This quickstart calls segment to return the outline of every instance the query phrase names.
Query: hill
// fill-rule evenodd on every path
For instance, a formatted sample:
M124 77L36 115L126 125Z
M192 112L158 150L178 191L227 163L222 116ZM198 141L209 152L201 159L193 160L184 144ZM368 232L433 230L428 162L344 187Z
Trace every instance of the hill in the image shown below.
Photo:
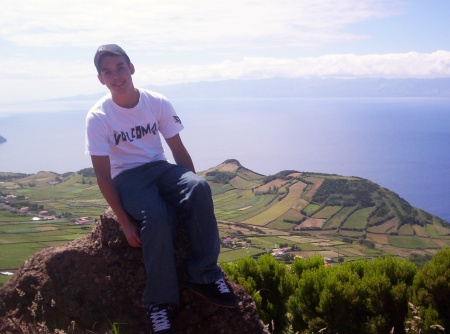
M199 173L207 179L212 190L222 243L221 262L228 262L247 256L256 256L268 252L288 261L297 256L308 257L317 254L322 255L329 262L349 261L361 258L375 258L389 253L409 259L412 254L421 257L429 257L442 248L450 246L450 225L445 221L411 205L396 194L368 180L360 178L289 170L266 176L245 168L236 160L231 159L217 166ZM91 168L74 173L58 174L50 172L41 172L32 175L8 173L0 173L0 253L0 271L6 270L13 271L26 259L38 250L50 246L59 245L90 232L93 227L80 218L91 217L91 221L100 216L107 206L98 188ZM49 220L31 221L39 215L52 215Z
M278 244L291 246L296 243L301 250L302 243L308 243L307 239L293 242L292 235L316 238L308 244L317 246L310 253L323 252L324 257L338 258L339 256L358 257L358 253L362 256L373 256L369 250L393 253L407 258L413 251L422 254L431 254L441 248L450 246L450 225L443 220L411 205L396 194L368 180L354 177L293 171L282 171L275 175L265 176L251 171L242 166L235 160L230 160L201 174L209 181L213 191L217 218L222 221L257 228L263 228L278 231ZM346 243L363 246L351 251L344 247ZM281 231L289 234L282 236Z

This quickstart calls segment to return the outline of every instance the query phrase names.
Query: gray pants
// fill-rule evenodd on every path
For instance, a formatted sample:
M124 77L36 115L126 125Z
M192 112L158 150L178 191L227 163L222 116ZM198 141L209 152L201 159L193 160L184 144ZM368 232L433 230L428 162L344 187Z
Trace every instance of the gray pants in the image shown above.
M141 232L142 248L147 278L146 285L143 295L144 304L166 303L179 304L179 293L177 276L175 266L173 243L173 235L176 225L176 211L181 210L186 227L190 244L191 256L188 262L188 272L192 283L210 283L222 277L221 270L217 263L218 256L220 251L220 242L210 187L205 180L186 168L163 161L157 161L123 172L114 178L114 183L118 191L122 204L129 215L141 224Z

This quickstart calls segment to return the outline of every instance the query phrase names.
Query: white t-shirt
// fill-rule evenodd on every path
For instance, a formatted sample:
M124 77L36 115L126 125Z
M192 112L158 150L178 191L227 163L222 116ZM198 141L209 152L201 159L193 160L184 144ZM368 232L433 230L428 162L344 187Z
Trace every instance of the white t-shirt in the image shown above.
M120 107L112 99L111 94L106 95L91 108L86 117L86 154L104 156L109 156L111 164L111 174L113 178L123 171L154 161L166 160L159 133L165 138L170 138L176 135L184 128L172 105L163 95L139 88L140 96L139 103L133 108L129 109Z

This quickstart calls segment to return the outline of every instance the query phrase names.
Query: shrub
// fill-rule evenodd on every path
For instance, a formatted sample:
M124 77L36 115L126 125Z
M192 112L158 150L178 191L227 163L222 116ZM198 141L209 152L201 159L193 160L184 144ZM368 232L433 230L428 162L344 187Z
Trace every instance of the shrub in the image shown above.
M294 292L296 279L289 271L285 264L279 262L269 254L264 254L256 260L249 258L245 258L238 260L232 264L223 264L222 268L226 273L229 278L237 282L252 296L258 308L259 315L262 321L268 325L271 333L283 333L288 326L289 322L287 315L287 303L289 298Z
M450 282L450 247L440 251L434 255L430 262L424 265L415 277L413 287L414 294L413 299L413 304L419 307L420 311L420 316L424 322L424 327L423 334L432 333L430 326L437 324L442 325L445 329L450 329Z

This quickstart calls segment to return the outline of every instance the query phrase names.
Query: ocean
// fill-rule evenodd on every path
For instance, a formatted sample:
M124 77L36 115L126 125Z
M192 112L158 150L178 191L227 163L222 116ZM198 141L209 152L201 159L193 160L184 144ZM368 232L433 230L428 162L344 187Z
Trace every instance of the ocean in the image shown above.
M201 171L217 165L228 159L237 159L244 166L258 173L269 175L284 170L327 173L366 178L398 194L413 205L438 216L450 222L450 99L428 98L293 98L289 99L175 99L171 100L185 126L181 136L193 159L197 170ZM0 145L0 172L35 173L42 170L60 173L75 171L91 166L89 157L84 155L84 121L86 112L95 100L77 98L73 100L45 101L31 103L0 105L0 135L6 138L7 142Z

